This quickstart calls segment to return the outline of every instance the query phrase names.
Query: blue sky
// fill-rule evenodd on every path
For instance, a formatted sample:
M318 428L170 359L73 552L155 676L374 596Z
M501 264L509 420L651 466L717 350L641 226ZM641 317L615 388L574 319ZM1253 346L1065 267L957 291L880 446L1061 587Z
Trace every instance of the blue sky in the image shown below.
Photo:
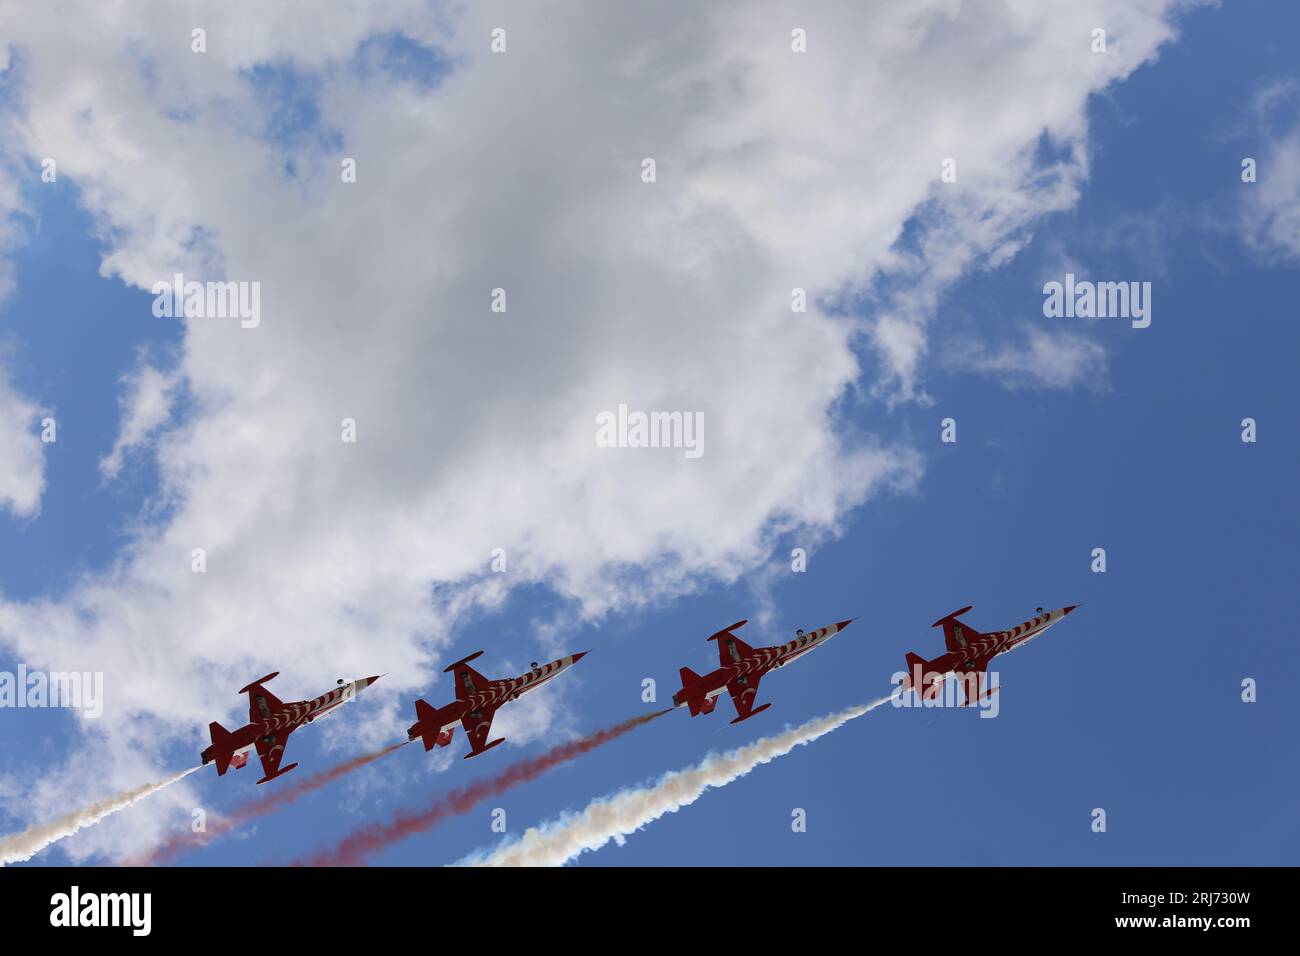
M826 527L781 529L764 537L766 556L733 572L687 573L679 587L588 615L557 573L461 609L442 645L431 650L431 672L479 648L483 673L503 677L550 652L593 650L551 693L546 734L465 764L460 733L445 770L414 746L180 861L206 865L286 862L374 819L643 710L641 680L655 678L661 703L672 697L678 667L712 668L710 633L742 617L753 619L741 636L756 646L851 616L858 621L823 649L765 680L759 695L772 709L735 727L729 702L695 720L680 711L384 853L376 863L443 865L497 841L489 813L503 807L511 836L608 793L819 715L879 696L908 651L937 657L943 637L929 622L969 603L971 626L990 631L1023 621L1038 607L1085 606L1029 649L994 662L1003 682L997 719L962 710L881 709L580 861L580 865L1163 864L1296 864L1300 846L1293 805L1297 721L1282 676L1298 657L1287 623L1299 528L1296 358L1300 259L1252 243L1240 158L1267 157L1300 116L1295 93L1253 110L1261 91L1300 80L1289 38L1300 32L1300 9L1239 3L1180 14L1178 37L1128 77L1087 100L1089 171L1077 203L1029 221L1018 254L1003 263L976 262L942 289L925 327L924 398L900 399L871 385L888 361L854 335L862 376L829 407L834 432L914 449L924 470L910 486L880 489ZM172 372L186 347L180 326L151 318L148 293L100 270L111 237L73 174L51 187L34 178L23 190L23 240L10 251L16 291L0 305L0 339L10 387L59 418L59 441L45 452L45 486L38 516L0 512L0 593L8 603L63 602L84 578L109 575L135 538L172 521L178 500L163 495L158 454L135 454L112 482L97 468L120 434L122 382L142 361ZM321 91L281 62L250 73L272 124L262 131L292 161L354 149L357 133L321 120ZM55 761L64 787L93 739L63 711L0 712L4 793L15 799ZM1041 285L1071 270L1101 280L1148 280L1153 285L1151 328L1133 330L1125 320L1044 319ZM994 350L1038 331L1081 337L1104 350L1104 359L1064 387L972 367L972 341ZM436 97L456 76L456 62L395 33L377 33L333 71L355 70L358 85L381 76L411 97ZM238 682L202 690L231 709L170 730L152 767L183 769L203 742L203 719L233 719ZM375 742L306 730L293 736L289 757L310 773ZM267 648L264 658L224 662L248 678L279 668L275 692L293 700L324 691ZM205 772L191 788L201 806L219 813L255 793L248 770L219 780ZM442 678L388 701L404 721L417 694L439 706L451 692ZM202 412L181 384L166 434L177 434ZM845 312L867 318L891 276L880 273ZM13 831L34 821L5 799L0 829ZM789 551L812 546L807 573L788 573ZM45 851L35 863L64 863L77 838ZM940 420L957 419L957 444L940 443ZM27 659L0 642L0 671ZM1242 418L1258 421L1258 442L1240 441ZM1258 702L1241 702L1242 679L1259 681ZM1091 573L1091 550L1106 548L1107 573ZM643 567L612 563L605 572L637 578ZM906 235L930 227L924 208L908 222ZM807 811L807 833L791 832L793 809ZM1090 830L1095 807L1107 811L1107 833ZM378 713L365 699L340 722ZM167 720L166 710L116 719ZM382 658L380 646L346 659Z

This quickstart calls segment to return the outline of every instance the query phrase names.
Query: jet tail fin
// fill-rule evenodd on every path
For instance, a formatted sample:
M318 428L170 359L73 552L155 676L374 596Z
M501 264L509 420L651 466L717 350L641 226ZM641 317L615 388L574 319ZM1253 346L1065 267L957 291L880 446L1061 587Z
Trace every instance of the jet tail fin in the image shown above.
M421 698L414 702L418 721L408 729L408 740L415 740L418 736L422 741L426 752L437 746L446 746L450 743L455 731L454 727L444 731L444 727L454 722L444 709L436 709Z
M688 705L691 716L697 715L700 711L702 703L706 695L699 687L702 678L689 667L680 667L679 676L682 684L682 688L678 696L680 700Z
M216 764L218 775L223 775L227 772L234 755L233 749L228 746L228 740L232 735L220 722L212 721L209 726L210 735L213 746L213 758Z
M931 663L912 651L906 655L906 676L900 686L902 692L913 689L921 694L925 688L926 675L932 670Z
M674 698L675 705L686 703L691 716L711 713L716 705L716 698L708 696L702 685L702 678L689 667L681 667L679 673L682 684L682 689Z

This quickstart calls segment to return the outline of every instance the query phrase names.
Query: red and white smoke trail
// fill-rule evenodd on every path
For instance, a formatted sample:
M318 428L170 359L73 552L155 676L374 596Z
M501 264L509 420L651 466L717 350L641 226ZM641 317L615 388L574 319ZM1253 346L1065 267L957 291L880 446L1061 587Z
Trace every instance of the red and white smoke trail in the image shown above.
M49 823L34 826L21 833L0 839L0 866L28 860L49 845L97 823L109 815L132 805L142 799L176 782L201 768L193 767L163 780L121 792L74 811Z
M301 866L362 865L370 856L412 835L432 829L448 817L466 813L482 801L539 777L560 764L570 761L671 711L670 709L633 718L584 738L560 745L537 757L514 764L498 775L449 792L425 809L397 811L389 822L366 825L355 830L336 845L295 863Z
M721 755L711 754L695 766L666 774L653 784L629 789L592 801L583 811L527 830L520 839L491 850L480 851L460 861L460 865L495 866L556 866L565 864L584 852L593 851L612 841L621 845L626 837L659 818L694 803L709 789L723 787L757 768L823 736L888 702L890 696L809 721L801 725Z
M257 818L273 812L309 793L316 791L348 774L368 765L404 746L408 741L404 741L349 760L305 778L295 784L275 790L265 796L246 803L212 823L203 832L178 834L157 847L145 857L123 861L126 866L148 866L164 864L184 852L201 847L218 837Z

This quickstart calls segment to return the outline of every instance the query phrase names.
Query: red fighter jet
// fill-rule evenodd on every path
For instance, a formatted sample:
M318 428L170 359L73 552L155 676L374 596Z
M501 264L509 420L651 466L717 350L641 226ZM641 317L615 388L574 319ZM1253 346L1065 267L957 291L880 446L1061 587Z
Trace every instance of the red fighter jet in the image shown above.
M765 674L786 664L825 642L852 623L852 618L808 633L799 628L794 640L783 645L754 649L732 633L748 621L742 620L710 636L707 641L717 640L721 667L702 677L687 667L679 669L683 688L672 697L675 707L688 706L691 716L712 713L723 689L730 693L738 715L731 723L738 723L767 709L771 704L753 707L760 679Z
M214 720L209 726L212 744L201 753L202 764L216 762L218 775L224 775L231 765L240 770L247 764L249 752L255 748L263 766L264 776L256 783L263 784L294 769L297 762L283 768L279 767L289 735L300 726L318 720L335 712L339 706L355 698L358 692L377 681L381 675L353 681L338 680L339 687L313 700L284 703L262 685L279 675L274 671L238 691L249 695L249 723L233 733Z
M451 742L457 723L463 726L472 749L464 759L476 756L502 743L504 737L486 743L494 715L501 706L532 692L570 667L589 652L580 652L540 666L534 661L528 673L512 679L489 680L467 665L484 653L479 651L445 668L444 673L453 671L457 700L437 710L421 698L415 702L417 722L408 729L408 740L422 739L426 752L436 746L445 747Z
M948 653L931 661L926 661L913 652L906 655L908 672L899 689L899 696L913 688L923 695L935 695L947 676L954 673L959 676L965 705L983 698L983 680L990 661L996 656L1023 645L1044 632L1078 607L1074 605L1046 612L1037 607L1037 615L1009 630L987 633L981 633L961 623L956 619L973 608L967 606L936 621L931 627L943 627ZM973 693L968 684L973 681Z

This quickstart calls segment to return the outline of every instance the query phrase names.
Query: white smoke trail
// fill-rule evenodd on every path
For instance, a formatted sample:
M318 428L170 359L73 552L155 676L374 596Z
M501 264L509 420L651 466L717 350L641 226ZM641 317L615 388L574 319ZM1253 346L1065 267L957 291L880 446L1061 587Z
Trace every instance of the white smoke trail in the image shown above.
M593 801L581 812L527 830L521 838L492 851L479 851L460 861L457 865L488 866L560 866L585 852L598 849L612 840L622 844L627 836L662 816L694 803L709 789L723 787L760 766L786 754L798 746L808 744L891 700L889 696L810 721L800 726L721 755L711 754L691 769L669 772L654 784L622 791Z
M176 782L201 768L196 766L162 781L148 784L107 797L46 824L34 826L21 833L0 839L0 866L28 860L49 845L97 822Z

